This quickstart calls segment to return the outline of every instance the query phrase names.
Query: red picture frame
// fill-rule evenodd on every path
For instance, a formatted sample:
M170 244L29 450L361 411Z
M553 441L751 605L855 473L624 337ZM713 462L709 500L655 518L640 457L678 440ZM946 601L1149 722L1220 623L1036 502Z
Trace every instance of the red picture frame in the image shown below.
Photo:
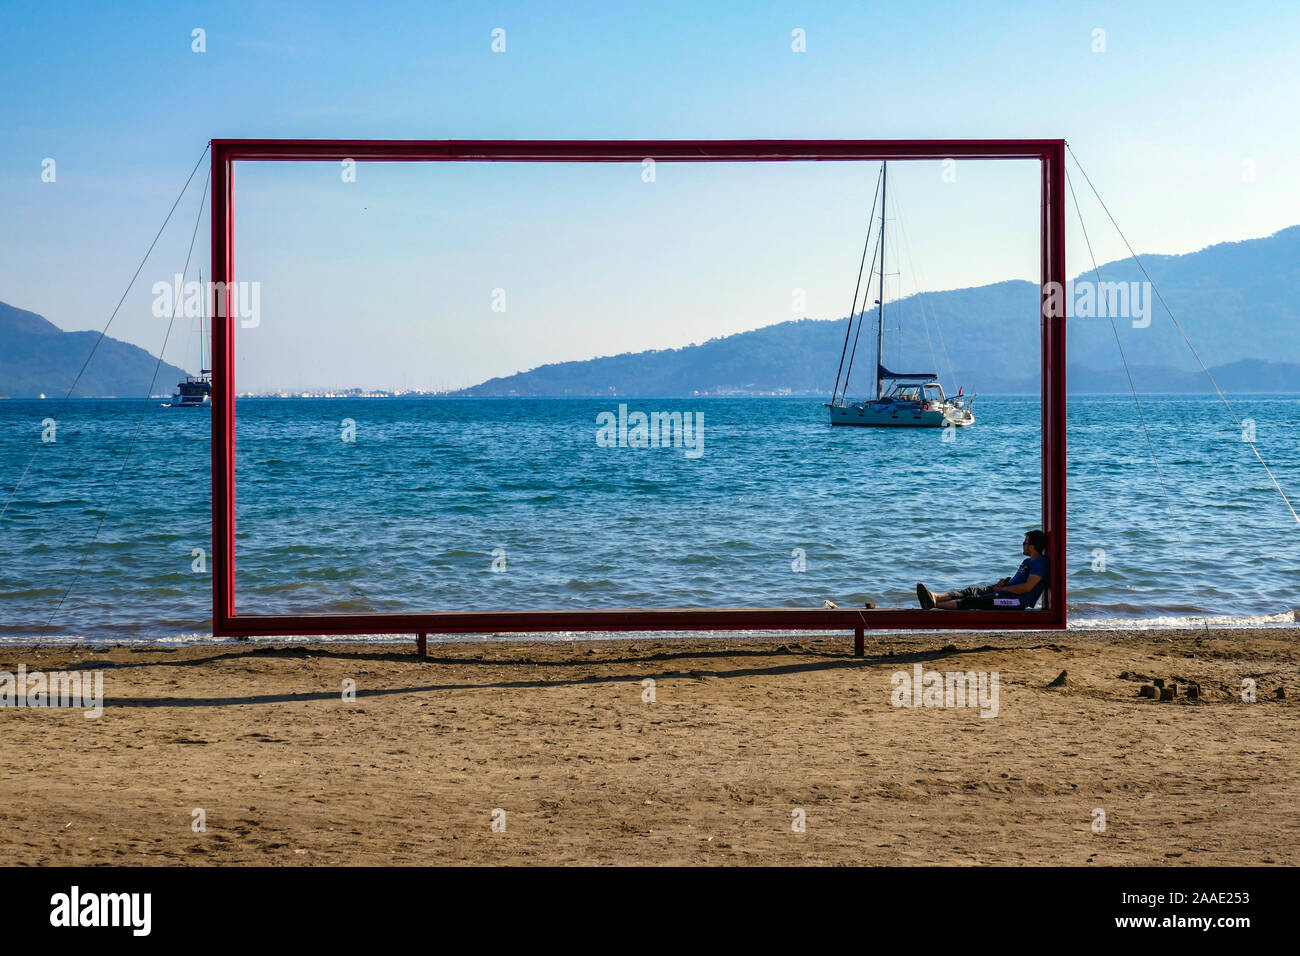
M790 608L497 610L361 614L235 614L235 451L234 322L213 298L212 474L213 636L341 635L383 633L418 634L421 653L425 634L570 631L689 630L854 630L861 655L865 629L1058 629L1066 627L1066 374L1064 190L1064 140L903 140L422 141L217 139L212 141L211 277L233 288L235 281L234 163L241 161L540 162L748 162L1038 159L1041 170L1041 427L1042 527L1048 534L1055 567L1041 609L1025 611L951 611Z

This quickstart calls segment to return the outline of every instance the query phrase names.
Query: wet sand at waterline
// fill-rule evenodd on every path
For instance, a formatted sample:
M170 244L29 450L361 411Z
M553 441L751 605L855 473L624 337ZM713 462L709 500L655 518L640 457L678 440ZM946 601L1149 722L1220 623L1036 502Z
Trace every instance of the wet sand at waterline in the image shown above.
M431 644L429 660L416 660L412 644L297 646L241 644L178 649L0 648L0 671L102 670L105 710L96 720L75 709L3 707L3 767L0 771L0 864L1175 864L1300 864L1300 738L1297 630L1265 629L934 635L868 635L866 658L854 660L849 636L779 641L720 636L607 642ZM894 707L896 671L912 676L918 663L924 671L998 672L996 717L976 707ZM1138 696L1155 678L1180 683L1172 702ZM1256 702L1242 701L1243 677L1256 681ZM341 699L346 679L356 681L356 701ZM492 829L496 809L505 810L503 833ZM195 832L195 809L202 809L205 832ZM1200 700L1186 698L1187 683L1199 685ZM1067 670L1064 687L1046 686Z

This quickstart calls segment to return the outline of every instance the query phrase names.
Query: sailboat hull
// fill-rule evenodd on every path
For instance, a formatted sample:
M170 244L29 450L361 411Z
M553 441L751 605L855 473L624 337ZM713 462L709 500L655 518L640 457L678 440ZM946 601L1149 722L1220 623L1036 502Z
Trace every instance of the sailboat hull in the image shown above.
M939 408L926 409L918 405L906 403L882 403L865 402L843 405L828 405L831 425L866 427L907 427L940 428L950 425L959 427L974 424L974 417L969 409Z

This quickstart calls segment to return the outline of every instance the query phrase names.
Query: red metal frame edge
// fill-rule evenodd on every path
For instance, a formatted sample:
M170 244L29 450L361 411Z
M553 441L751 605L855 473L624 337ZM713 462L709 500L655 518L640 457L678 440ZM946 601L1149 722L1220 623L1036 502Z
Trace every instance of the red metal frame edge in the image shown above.
M1058 629L1066 627L1066 389L1064 140L648 140L644 141L322 140L216 139L212 140L211 277L229 287L234 281L234 162L241 161L568 162L733 162L976 159L1035 159L1041 163L1041 360L1042 522L1056 570L1045 594L1045 608L1032 611L952 611L771 608L450 611L392 614L235 614L235 434L234 325L213 294L211 463L212 468L213 636L403 633L475 633L589 630L769 630L948 629L971 630Z

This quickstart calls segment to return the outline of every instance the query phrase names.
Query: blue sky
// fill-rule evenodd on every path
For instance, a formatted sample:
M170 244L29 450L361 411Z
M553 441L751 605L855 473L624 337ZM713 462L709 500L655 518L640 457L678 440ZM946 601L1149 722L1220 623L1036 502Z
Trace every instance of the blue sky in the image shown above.
M1300 7L1263 2L1246 11L1214 4L693 3L674 4L178 3L0 5L0 300L41 313L65 329L101 328L204 144L211 137L484 138L726 138L1067 137L1140 251L1179 253L1300 223L1300 129L1286 118L1300 91L1293 65ZM871 166L811 165L796 167L661 167L652 185L633 167L365 167L346 185L335 170L304 165L240 170L237 204L240 276L263 282L263 325L239 336L240 390L352 385L448 387L561 359L684 344L793 317L792 290L805 290L807 315L830 318L846 313L876 172ZM942 182L937 164L890 170L911 252L888 294L1033 277L1037 261L1034 174L1023 165L960 164L955 183ZM179 270L198 207L198 179L110 332L156 352L166 323L151 315L149 285ZM1097 210L1084 208L1102 261L1121 254ZM177 364L195 365L186 327L166 353ZM1086 255L1071 222L1070 271L1083 270ZM490 312L492 288L506 289L507 312ZM193 28L206 30L206 53L191 52ZM506 30L506 53L493 53L491 31ZM41 182L43 159L56 160L56 182ZM806 53L791 51L793 29L806 31ZM1094 52L1094 30L1105 30L1105 52Z

